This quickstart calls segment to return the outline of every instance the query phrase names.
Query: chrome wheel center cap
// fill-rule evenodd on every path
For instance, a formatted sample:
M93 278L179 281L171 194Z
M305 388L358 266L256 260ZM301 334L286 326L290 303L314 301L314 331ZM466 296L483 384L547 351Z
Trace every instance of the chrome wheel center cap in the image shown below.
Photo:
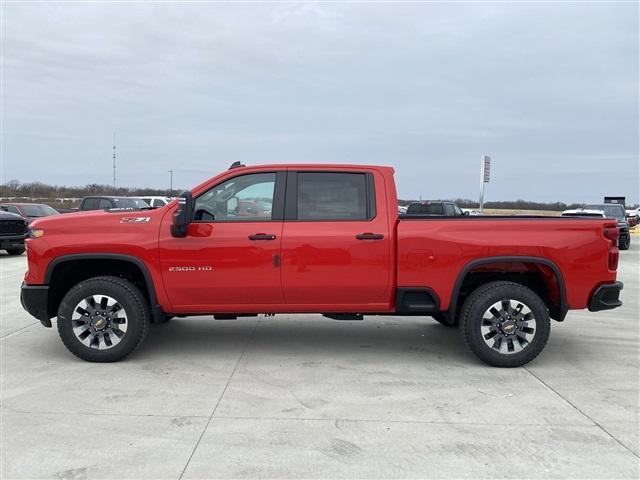
M506 322L502 327L503 332L507 334L512 334L515 332L516 328L516 327L515 323L511 322Z
M99 315L93 320L93 326L97 329L101 329L107 326L107 321L103 316Z

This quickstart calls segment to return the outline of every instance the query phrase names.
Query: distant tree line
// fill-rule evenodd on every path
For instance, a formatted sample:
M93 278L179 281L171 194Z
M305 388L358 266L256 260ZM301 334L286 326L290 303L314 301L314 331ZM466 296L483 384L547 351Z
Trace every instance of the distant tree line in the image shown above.
M79 198L90 195L144 196L154 195L161 196L168 196L175 195L180 191L174 189L172 193L167 189L119 187L115 189L111 185L97 184L91 184L81 187L74 187L51 185L40 182L21 183L17 180L10 180L0 186L0 197L22 199L55 200L65 198ZM580 208L582 204L574 203L568 204L561 202L534 202L519 199L514 201L489 201L484 203L484 208L497 209L539 210L558 211L575 208ZM467 199L458 198L454 200L459 207L473 209L479 207L479 202ZM419 200L398 200L399 205L406 206ZM627 205L628 208L636 208L638 205Z
M484 202L484 208L491 209L531 210L561 211L569 209L575 209L580 208L585 204L577 203L572 203L568 204L563 202L536 202L518 199L514 201L490 201ZM467 199L457 198L448 200L453 200L460 208L478 209L479 205L478 201ZM406 206L420 200L398 200L399 205ZM638 205L627 205L627 208L636 208Z
M40 182L21 183L17 180L12 180L5 183L0 186L0 196L5 197L50 199L63 198L76 198L91 195L143 196L150 195L165 196L170 194L169 189L137 188L119 187L114 190L113 186L100 184L91 184L81 187L74 187L51 185ZM174 190L172 195L176 195L176 190Z

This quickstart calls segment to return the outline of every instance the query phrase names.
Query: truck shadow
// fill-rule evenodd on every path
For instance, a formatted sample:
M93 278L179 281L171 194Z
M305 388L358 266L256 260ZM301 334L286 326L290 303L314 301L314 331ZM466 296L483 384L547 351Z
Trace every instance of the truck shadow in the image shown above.
M254 355L266 358L283 357L321 357L330 355L334 362L342 358L353 359L354 355L375 355L377 361L413 357L423 362L428 360L478 365L478 361L468 349L458 329L444 327L430 318L404 317L399 318L381 317L370 317L360 322L335 321L315 316L311 319L302 316L286 315L281 317L227 321L214 321L211 317L175 319L166 324L152 326L146 340L134 356L148 361L155 357L180 356L201 356L203 361L214 360L218 357L237 357L246 347L245 356Z

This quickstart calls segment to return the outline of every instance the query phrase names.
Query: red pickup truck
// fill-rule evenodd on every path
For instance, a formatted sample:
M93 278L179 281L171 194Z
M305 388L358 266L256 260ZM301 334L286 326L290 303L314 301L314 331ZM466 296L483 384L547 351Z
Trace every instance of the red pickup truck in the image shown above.
M620 306L621 283L616 281L618 228L614 220L572 218L399 216L392 167L356 165L268 165L251 167L237 165L185 193L165 207L156 209L92 211L51 217L33 222L27 244L28 266L21 292L23 307L48 327L55 316L60 337L70 351L86 361L116 361L130 353L143 341L150 322L161 322L173 316L211 315L222 318L281 313L320 313L332 319L360 320L365 315L431 316L444 325L459 325L471 350L487 364L506 367L521 366L536 357L544 347L550 331L550 318L563 321L569 309L605 310Z

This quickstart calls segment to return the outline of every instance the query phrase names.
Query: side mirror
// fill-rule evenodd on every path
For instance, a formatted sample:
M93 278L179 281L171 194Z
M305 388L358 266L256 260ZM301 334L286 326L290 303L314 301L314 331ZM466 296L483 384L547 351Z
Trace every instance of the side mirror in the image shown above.
M470 214L470 212L468 211L463 211L463 216L469 216Z
M187 237L188 226L191 222L193 217L193 208L194 208L192 192L186 191L180 194L178 198L178 206L173 216L173 222L171 226L171 233L173 237Z

